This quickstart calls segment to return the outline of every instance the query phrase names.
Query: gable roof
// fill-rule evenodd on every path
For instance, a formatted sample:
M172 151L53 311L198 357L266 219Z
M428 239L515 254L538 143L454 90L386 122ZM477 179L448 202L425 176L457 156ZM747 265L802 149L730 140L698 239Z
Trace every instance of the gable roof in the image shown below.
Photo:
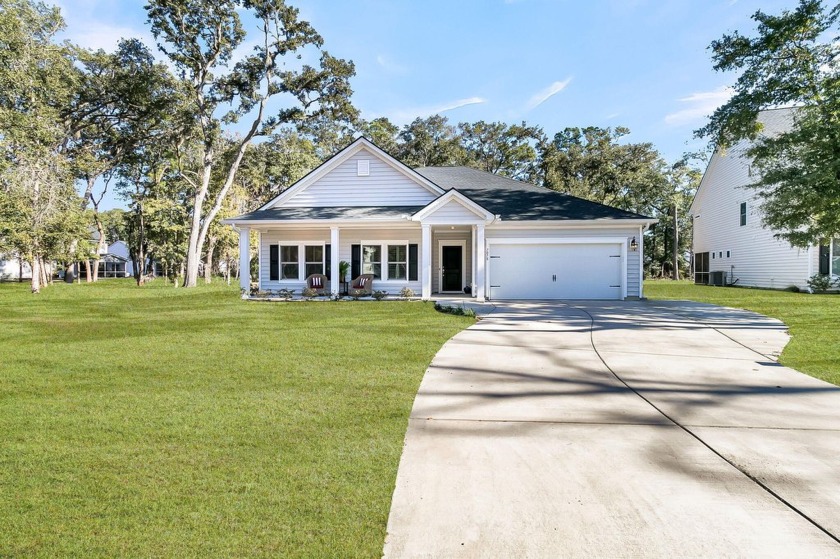
M715 149L709 161L696 191L689 211L693 215L695 211L695 204L701 197L701 193L708 189L708 182L717 178L711 171L718 162L724 157L735 158L747 158L746 152L754 145L754 141L747 139L742 139L722 152L720 149ZM756 119L763 127L758 136L762 137L770 137L777 136L791 130L793 126L796 107L782 107L784 108L766 109L758 112ZM745 186L747 182L735 184L733 180L733 188Z
M428 204L412 216L413 221L420 221L430 216L450 203L457 204L462 208L475 217L489 223L495 220L498 217L480 205L454 188L447 192Z
M504 221L545 220L549 221L607 219L651 219L646 216L604 205L535 185L467 167L422 167L414 170L442 188L449 190L455 189L493 214L500 215Z
M443 193L442 189L393 157L364 137L359 137L351 143L271 200L258 209L263 210L272 208L293 197L307 188L351 158L362 150L366 150L399 173L407 177L434 196L438 196Z

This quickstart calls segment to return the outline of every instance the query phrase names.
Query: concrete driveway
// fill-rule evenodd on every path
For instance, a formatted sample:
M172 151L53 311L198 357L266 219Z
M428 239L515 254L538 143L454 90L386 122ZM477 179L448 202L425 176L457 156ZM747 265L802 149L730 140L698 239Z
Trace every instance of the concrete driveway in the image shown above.
M444 345L426 372L412 411L388 525L384 557L840 557L840 389L781 366L775 360L788 338L782 323L748 312L686 302L569 303L505 303Z

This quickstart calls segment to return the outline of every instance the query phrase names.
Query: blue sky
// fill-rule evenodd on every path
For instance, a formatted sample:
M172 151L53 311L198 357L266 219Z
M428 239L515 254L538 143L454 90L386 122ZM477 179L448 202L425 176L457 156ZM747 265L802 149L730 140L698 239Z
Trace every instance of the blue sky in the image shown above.
M702 147L704 142L692 139L692 131L702 125L705 117L728 98L727 88L736 77L712 71L708 45L725 33L737 30L752 35L754 27L749 16L759 9L772 14L795 7L795 0L454 0L303 0L292 3L325 39L325 47L335 56L355 61L354 103L368 120L383 115L401 126L416 117L441 112L453 122L482 120L515 123L524 120L552 134L568 126L625 126L631 129L630 141L652 142L669 161L677 160L684 152ZM59 0L67 25L66 37L83 46L112 50L121 37L136 36L153 46L142 2L95 0Z

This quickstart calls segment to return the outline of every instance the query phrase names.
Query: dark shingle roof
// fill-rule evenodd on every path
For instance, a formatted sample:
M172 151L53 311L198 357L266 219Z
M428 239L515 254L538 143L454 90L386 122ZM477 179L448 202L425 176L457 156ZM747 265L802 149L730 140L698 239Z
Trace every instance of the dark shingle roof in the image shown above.
M533 220L634 219L647 219L645 216L589 201L542 187L466 167L422 167L414 170L445 190L456 189L489 211L508 221Z
M271 208L263 210L258 210L238 216L234 219L238 221L259 221L317 219L378 219L389 220L398 219L403 216L414 214L424 206L377 206L375 207L299 207Z

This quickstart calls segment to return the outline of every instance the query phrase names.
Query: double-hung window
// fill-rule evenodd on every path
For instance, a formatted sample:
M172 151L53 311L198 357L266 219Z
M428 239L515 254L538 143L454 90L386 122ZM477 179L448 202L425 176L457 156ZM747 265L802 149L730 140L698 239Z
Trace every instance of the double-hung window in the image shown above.
M281 280L299 279L299 272L300 268L299 259L299 247L296 245L280 245L280 260Z
M407 279L408 271L408 245L387 245L388 265L388 280L403 280Z
M747 221L747 203L743 201L740 205L740 226L745 226Z
M305 276L307 277L312 274L324 274L324 245L307 245L304 247L305 263Z

